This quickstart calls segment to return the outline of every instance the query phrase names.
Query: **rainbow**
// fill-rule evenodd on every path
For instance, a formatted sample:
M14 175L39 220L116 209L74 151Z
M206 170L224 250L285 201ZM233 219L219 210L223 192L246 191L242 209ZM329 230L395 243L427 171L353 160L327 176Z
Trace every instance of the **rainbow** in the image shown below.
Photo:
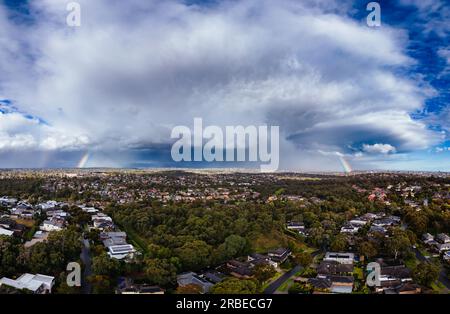
M339 159L343 168L345 173L350 173L352 172L352 168L350 164L344 157L345 156L339 156Z
M89 152L86 152L79 161L77 165L77 168L84 168L89 159Z

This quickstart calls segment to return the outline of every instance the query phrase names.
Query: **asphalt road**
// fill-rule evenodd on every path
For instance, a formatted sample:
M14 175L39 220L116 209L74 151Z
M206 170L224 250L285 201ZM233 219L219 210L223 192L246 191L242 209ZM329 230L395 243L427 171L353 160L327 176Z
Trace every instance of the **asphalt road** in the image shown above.
M84 269L81 282L82 286L82 293L85 294L90 294L91 292L91 284L85 279L92 274L91 267L90 245L88 239L83 239L83 245L80 257L83 262L84 266Z
M302 268L299 264L292 269L281 276L276 280L273 282L264 290L264 294L272 294L286 281L296 273L302 269Z
M302 269L302 268L299 264L292 269L288 272L287 272L280 277L269 285L264 291L264 294L272 294L286 281L296 273ZM321 252L322 251L318 250L311 253L312 257L314 257L321 253Z

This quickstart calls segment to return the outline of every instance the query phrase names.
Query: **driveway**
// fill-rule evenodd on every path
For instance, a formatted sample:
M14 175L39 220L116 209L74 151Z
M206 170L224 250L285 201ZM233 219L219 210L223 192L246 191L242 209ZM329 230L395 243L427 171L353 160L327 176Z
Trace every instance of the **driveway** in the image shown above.
M303 268L299 265L297 265L289 271L284 274L277 279L273 282L264 290L264 294L274 294L277 289L286 281L296 273L302 269Z
M264 290L264 294L274 294L277 289L286 281L302 269L302 266L298 265L297 265L288 272L287 272L281 276L273 282ZM318 250L311 253L311 256L314 257L321 253L321 252L322 251Z
M91 284L87 281L87 277L88 277L92 274L91 265L90 247L89 240L87 239L83 239L83 245L80 257L84 265L84 269L81 282L82 286L82 293L85 294L90 294L91 292Z

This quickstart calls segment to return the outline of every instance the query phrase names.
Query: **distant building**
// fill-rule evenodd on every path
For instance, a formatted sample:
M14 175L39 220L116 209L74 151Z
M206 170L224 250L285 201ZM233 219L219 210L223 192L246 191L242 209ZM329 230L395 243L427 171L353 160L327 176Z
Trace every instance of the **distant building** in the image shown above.
M226 263L226 266L229 271L230 275L231 275L237 278L243 279L247 279L252 277L253 276L253 272L250 263L247 263L241 262L237 260L231 260Z
M15 280L9 278L3 277L0 281L0 286L4 285L10 287L20 290L24 290L25 289L31 291L36 294L44 294L51 293L52 288L55 283L55 277L38 274L34 275L32 274L26 273Z
M44 212L46 212L53 209L57 208L59 205L60 204L56 201L50 200L51 201L46 201L48 202L38 204L37 207L41 209Z
M435 246L436 248L439 253L447 251L450 251L450 243L436 243Z
M324 261L335 261L342 264L353 264L355 256L353 253L343 253L331 252L327 252L325 256Z
M100 234L100 238L103 242L104 246L108 248L112 246L124 245L128 244L126 241L127 236L125 232L103 232Z
M36 231L31 240L24 243L24 247L27 248L28 248L36 244L37 243L43 242L48 238L49 232L38 230L40 231Z
M216 284L222 281L223 281L224 277L225 276L221 273L216 271L209 271L203 274L203 275L205 279L214 284Z
M348 222L350 223L350 224L354 226L363 226L367 224L369 219L367 219L363 217L356 217Z
M268 254L269 258L274 261L280 264L284 262L291 254L291 252L289 249L283 248L277 248L277 249L269 251Z
M6 236L10 236L9 237L13 235L14 233L15 232L7 229L2 228L4 227L0 227L0 236L2 235Z
M132 244L126 244L124 245L113 245L108 247L108 255L112 258L119 259L119 260L127 258L133 258L136 251Z
M445 261L450 262L450 251L448 251L444 253L443 258Z
M213 286L214 284L202 278L197 274L193 272L186 272L188 273L183 273L177 276L177 282L179 286L195 285L200 287L202 293L208 293Z
M423 233L422 239L424 243L430 243L428 242L434 241L434 237L429 233L425 233L424 235Z
M322 278L326 277L330 275L339 275L341 276L352 275L354 267L353 264L342 264L336 261L323 261L318 265L317 270L318 277L322 277Z
M354 225L351 223L345 223L341 228L340 232L343 233L355 234L356 233L359 231L360 227L359 225Z
M273 260L267 255L255 253L250 255L249 255L247 259L250 264L254 266L258 265L259 264L267 264L272 266L276 268L278 267L278 262L277 262Z
M121 278L119 285L116 291L117 294L164 294L165 290L158 286L153 285L141 284L134 284L132 280L129 278Z
M305 227L303 223L297 222L289 222L286 224L286 228L289 230L292 230L297 232L301 234L304 234L305 232Z
M436 236L436 241L442 244L450 243L450 236L446 235L448 234L441 233Z
M0 205L8 207L11 206L15 206L17 204L18 200L15 198L11 198L7 196L2 196L4 197L0 197Z
M41 230L44 231L50 232L55 231L60 231L64 229L64 221L62 220L57 219L54 219L50 220L45 220L40 227Z

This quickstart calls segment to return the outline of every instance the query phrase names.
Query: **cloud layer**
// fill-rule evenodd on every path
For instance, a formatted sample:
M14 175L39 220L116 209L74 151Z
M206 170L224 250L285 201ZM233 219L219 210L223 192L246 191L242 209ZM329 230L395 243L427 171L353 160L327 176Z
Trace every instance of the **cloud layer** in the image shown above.
M226 1L211 6L187 5L178 1L80 1L82 24L78 29L64 25L67 13L60 0L36 0L30 2L31 22L13 19L7 7L0 7L0 68L4 74L0 79L0 99L10 99L19 110L0 112L0 156L12 151L92 151L96 152L149 149L170 143L170 129L176 125L192 125L193 117L202 117L207 125L279 125L283 137L281 160L283 168L306 170L332 170L340 167L337 157L323 152L337 152L357 161L363 155L404 153L426 149L440 141L442 134L429 130L423 121L412 120L410 114L423 108L425 100L435 93L419 78L411 78L402 73L415 62L405 52L408 40L406 32L385 26L374 30L342 13L344 6L316 1ZM127 166L126 158L117 165Z

